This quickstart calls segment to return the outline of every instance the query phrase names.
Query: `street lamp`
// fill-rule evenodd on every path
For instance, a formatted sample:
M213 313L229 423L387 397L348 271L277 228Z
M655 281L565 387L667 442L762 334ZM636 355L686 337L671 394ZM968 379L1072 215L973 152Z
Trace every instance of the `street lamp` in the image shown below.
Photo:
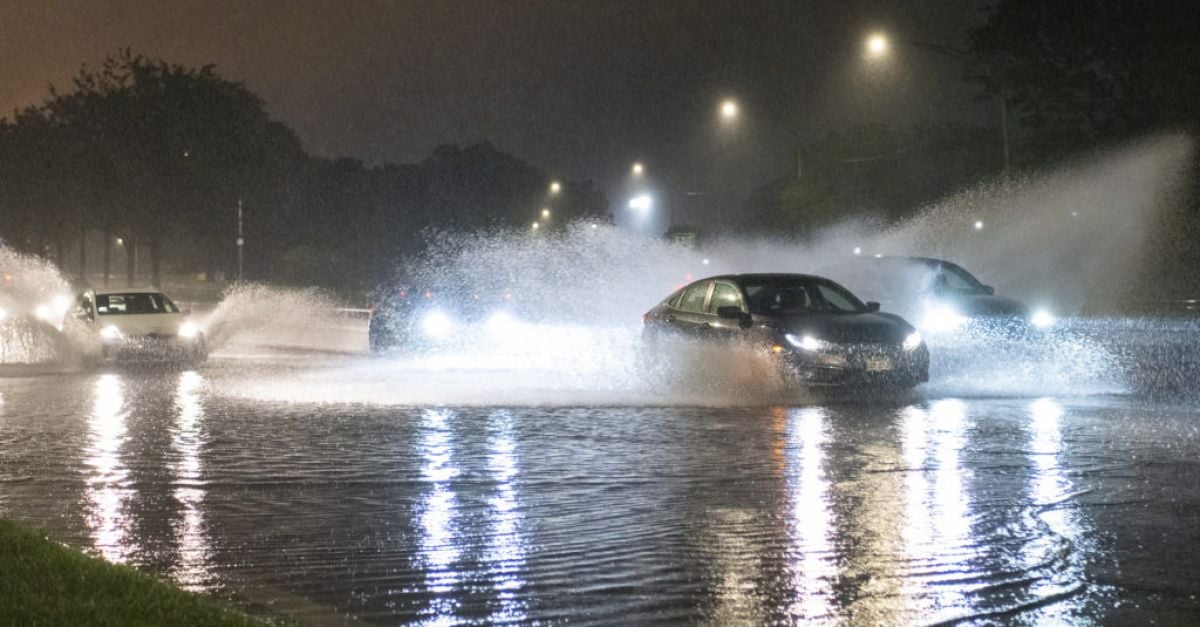
M720 115L722 119L727 122L731 122L737 118L739 113L739 108L737 102L731 99L725 99L720 106Z
M935 53L951 59L994 84L998 89L1000 104L1000 125L1003 153L1003 172L1006 176L1010 170L1010 142L1008 124L1008 96L1007 87L1002 76L974 61L968 52L949 46L933 43L901 40L901 42L911 47ZM888 57L891 47L889 39L883 33L873 33L864 41L867 59L883 59Z
M632 166L631 170L633 175L638 177L642 176L644 172L644 168L642 162L635 162Z
M532 229L533 231L537 231L538 230L540 226L538 222L533 222L532 225Z
M867 38L866 43L866 51L868 58L878 59L884 57L888 52L890 47L889 42L886 36L880 33L874 33Z
M558 194L561 190L561 184L557 181L553 181L550 185L550 194Z
M549 218L551 214L551 212L549 208L543 208L541 211L541 217L545 219Z

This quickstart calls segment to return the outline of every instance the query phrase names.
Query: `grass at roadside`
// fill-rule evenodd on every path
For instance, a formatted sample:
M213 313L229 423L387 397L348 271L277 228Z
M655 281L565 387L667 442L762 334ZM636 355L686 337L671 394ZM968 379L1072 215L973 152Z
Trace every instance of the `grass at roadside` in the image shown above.
M40 531L0 518L0 625L88 625L139 626L143 625L234 626L266 625L217 601L180 590L127 566L114 565L49 540Z

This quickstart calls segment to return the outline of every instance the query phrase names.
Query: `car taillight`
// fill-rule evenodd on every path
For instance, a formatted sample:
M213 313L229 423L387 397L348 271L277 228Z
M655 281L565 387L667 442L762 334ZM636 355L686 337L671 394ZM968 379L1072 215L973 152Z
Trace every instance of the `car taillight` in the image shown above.
M650 318L650 312L647 312L643 314L642 318L643 324L647 324Z

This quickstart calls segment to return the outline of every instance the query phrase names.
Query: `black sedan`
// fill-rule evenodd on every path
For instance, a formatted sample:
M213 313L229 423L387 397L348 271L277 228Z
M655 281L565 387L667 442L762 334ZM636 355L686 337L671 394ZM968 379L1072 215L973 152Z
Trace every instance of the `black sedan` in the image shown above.
M899 316L880 312L878 303L864 303L840 285L822 277L800 274L744 274L716 276L696 281L680 289L644 315L644 335L648 340L677 336L715 340L756 342L771 352L807 383L839 385L877 385L911 387L928 380L929 352L919 333Z

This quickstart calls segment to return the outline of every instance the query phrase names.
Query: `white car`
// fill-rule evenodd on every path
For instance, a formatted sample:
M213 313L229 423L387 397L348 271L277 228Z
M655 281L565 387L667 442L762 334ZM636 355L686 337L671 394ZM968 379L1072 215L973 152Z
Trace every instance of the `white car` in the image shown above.
M208 358L204 334L196 324L188 320L172 300L160 291L152 289L114 288L89 290L77 297L71 318L77 323L82 325L87 335L94 339L84 354L89 361L106 361L147 360L201 362Z

